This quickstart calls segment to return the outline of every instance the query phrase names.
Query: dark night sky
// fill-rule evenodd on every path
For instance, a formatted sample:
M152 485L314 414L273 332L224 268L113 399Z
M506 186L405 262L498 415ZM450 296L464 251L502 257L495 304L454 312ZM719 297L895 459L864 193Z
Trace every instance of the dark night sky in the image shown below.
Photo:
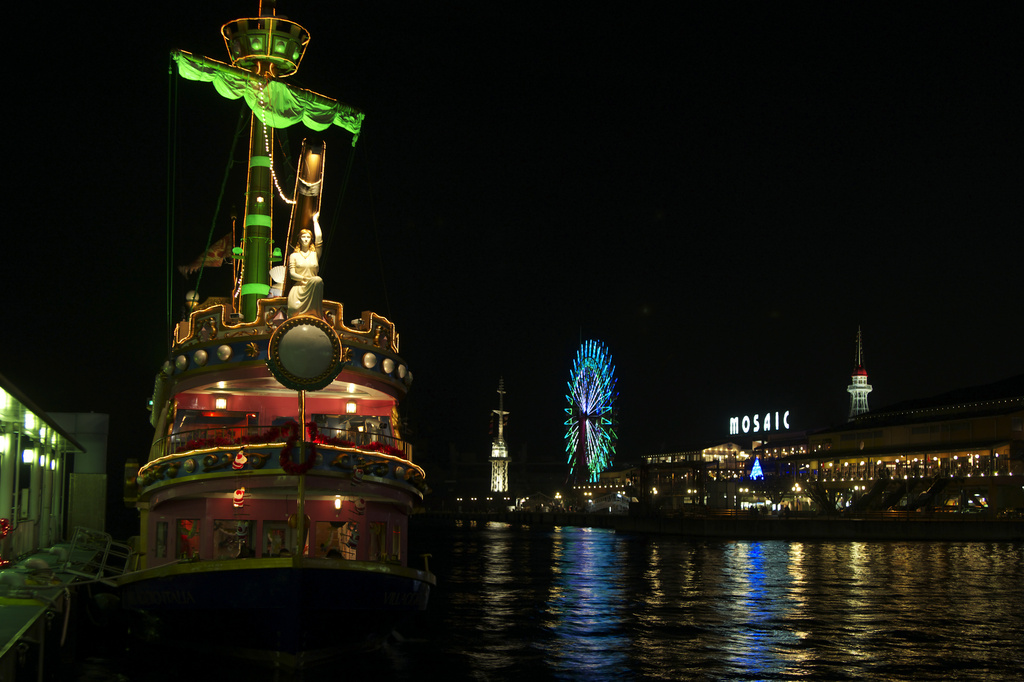
M448 443L484 457L498 377L506 379L510 448L535 460L561 460L565 381L581 339L601 338L613 353L619 385L620 461L727 437L728 416L789 409L796 430L844 420L857 326L863 327L873 408L1024 372L1022 285L1019 6L911 5L751 5L638 3L597 10L571 3L409 3L282 0L279 12L305 25L314 36L295 83L363 108L368 114L343 206L336 208L350 149L344 131L328 133L326 297L344 302L348 318L370 308L394 320L416 381L407 403L424 463L447 454ZM185 6L167 3L160 17L119 12L138 3L100 3L81 16L53 15L42 5L16 8L14 26L34 26L36 41L23 45L26 66L8 70L7 214L8 256L14 263L0 370L46 410L112 413L111 459L143 455L150 432L144 407L166 350L167 51L176 47L224 60L220 24L254 12L256 2L212 0ZM240 105L219 98L209 85L180 81L174 264L192 260L204 246ZM245 188L242 175L228 188L215 239ZM208 273L209 296L226 293L224 274ZM281 140L294 150L306 132L293 127ZM186 283L175 274L176 307Z

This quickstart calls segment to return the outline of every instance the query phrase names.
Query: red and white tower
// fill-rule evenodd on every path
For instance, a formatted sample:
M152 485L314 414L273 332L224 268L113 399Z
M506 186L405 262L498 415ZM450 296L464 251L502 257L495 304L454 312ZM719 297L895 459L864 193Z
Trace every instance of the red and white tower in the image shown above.
M503 408L503 400L505 392L503 378L499 382L499 409L492 411L497 416L498 430L492 444L491 457L492 470L491 475L491 492L508 492L508 467L509 463L507 447L503 435L503 429L508 413Z
M868 395L872 390L872 386L868 384L868 375L863 366L863 360L862 337L860 327L858 327L856 344L855 367L852 376L852 382L847 389L851 397L849 419L869 411L868 400Z

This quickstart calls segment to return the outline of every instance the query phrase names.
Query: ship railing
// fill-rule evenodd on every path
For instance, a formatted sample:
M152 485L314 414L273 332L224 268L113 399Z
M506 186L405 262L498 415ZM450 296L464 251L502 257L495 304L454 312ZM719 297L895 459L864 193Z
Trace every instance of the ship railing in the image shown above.
M151 452L150 461L164 455L183 454L191 451L248 446L256 446L287 441L289 434L287 428L280 426L242 426L238 427L210 427L178 432L155 442ZM410 443L386 433L363 430L318 427L313 441L320 444L380 451L405 459L412 463L413 449Z
M113 541L111 536L107 533L82 527L76 527L71 547L61 570L79 577L86 578L112 586L116 585L115 578L126 572L132 563L134 551L130 545Z

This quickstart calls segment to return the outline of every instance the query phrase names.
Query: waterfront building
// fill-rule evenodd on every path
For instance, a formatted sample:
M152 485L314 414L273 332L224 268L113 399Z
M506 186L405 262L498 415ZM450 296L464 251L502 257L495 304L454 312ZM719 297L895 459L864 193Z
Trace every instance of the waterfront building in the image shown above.
M748 478L750 469L753 465L753 448L746 448L735 442L730 441L684 451L643 456L644 464L639 488L643 496L654 508L666 513L705 507L730 507L738 504L738 484Z
M806 432L792 431L762 434L763 440L748 444L729 442L686 451L647 455L636 477L640 500L648 509L670 514L691 510L840 511L922 510L996 514L1005 510L1024 509L1024 374L989 385L967 388L859 414L841 425ZM750 472L757 460L764 478L754 481Z
M0 375L0 539L0 560L9 559L39 547L47 547L67 536L65 521L68 511L66 505L71 457L85 451L82 445L52 418L2 375ZM104 504L102 498L92 503Z
M815 481L815 488L838 500L841 505L862 509L881 508L942 508L963 511L998 510L1024 507L1024 374L988 385L961 389L936 396L899 403L888 408L859 415L844 425L815 432L808 437L808 451L783 457L796 479Z
M588 512L626 513L629 509L630 504L639 502L639 489L643 468L627 464L623 464L601 472L597 481L580 483L572 485L567 496L569 506L574 510Z

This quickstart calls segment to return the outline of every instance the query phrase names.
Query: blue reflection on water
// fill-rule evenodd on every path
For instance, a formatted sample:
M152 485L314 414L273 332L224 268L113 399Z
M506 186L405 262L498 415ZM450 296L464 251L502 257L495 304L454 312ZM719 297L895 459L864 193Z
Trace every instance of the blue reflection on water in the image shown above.
M542 624L554 637L537 645L547 656L546 660L557 678L578 678L582 675L602 679L614 674L627 674L630 670L628 655L630 640L624 631L627 597L623 588L624 557L613 537L594 537L615 533L601 529L568 527L555 529L552 555L553 578Z
M344 648L341 659L294 677L232 666L232 678L262 681L345 679L426 679L540 682L547 680L771 680L840 679L989 680L1020 679L1024 612L1024 543L820 542L735 542L697 541L671 536L630 535L582 528L531 529L491 523L487 527L416 533L419 549L430 551L438 582L427 611L415 614L396 629L401 636L380 652L356 653ZM168 657L163 650L123 664L113 660L102 663L106 674L91 678L169 682L195 675L196 658ZM225 661L197 669L220 669Z
M977 679L1002 679L1019 668L1009 662L1024 634L1024 615L1007 605L1024 602L1024 551L1020 544L995 546L980 543L732 542L691 541L669 536L635 536L575 527L528 530L493 524L486 529L455 533L451 552L437 569L441 580L426 617L434 623L430 651L409 652L409 660L428 670L444 670L450 679L521 680L713 679L750 680L870 678L948 679L948 671L971 671Z
M746 594L737 600L737 621L743 621L746 614L745 623L738 622L737 645L731 657L740 669L760 679L766 669L772 669L776 667L766 660L770 650L765 644L765 632L761 624L770 618L768 600L764 582L767 578L763 569L764 557L762 543L757 542L737 548L736 560L740 562L737 589L742 590L746 588Z

